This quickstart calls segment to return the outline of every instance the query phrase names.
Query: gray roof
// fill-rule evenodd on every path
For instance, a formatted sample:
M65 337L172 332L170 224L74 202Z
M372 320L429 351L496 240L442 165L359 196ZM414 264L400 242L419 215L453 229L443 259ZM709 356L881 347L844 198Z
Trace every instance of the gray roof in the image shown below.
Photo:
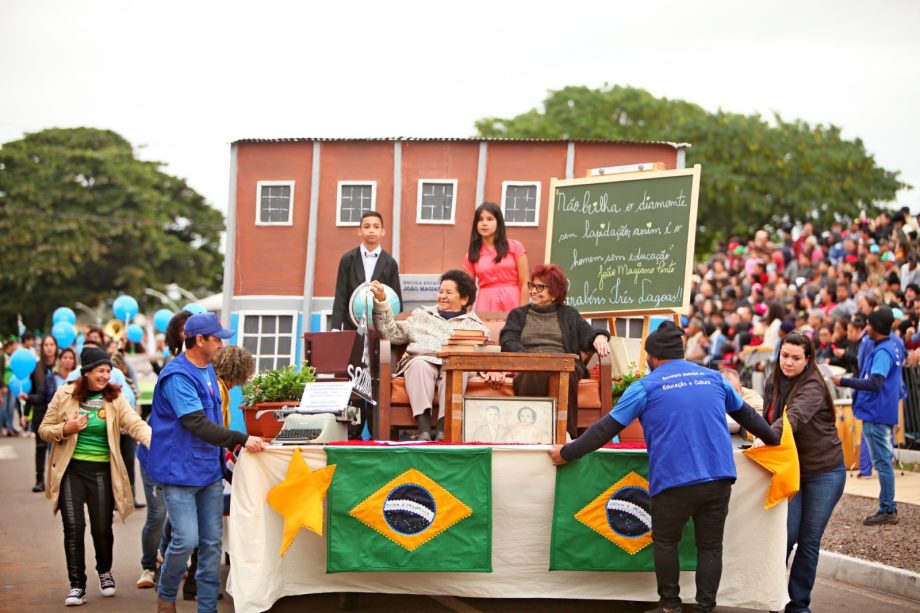
M566 143L570 142L579 143L608 144L635 145L664 145L674 148L691 147L690 143L678 143L666 141L607 140L601 139L554 139L483 137L458 138L454 137L444 138L400 137L358 138L309 137L290 137L286 138L245 138L236 140L232 143L271 143L294 142L435 142L467 142L471 143L486 142L531 143Z

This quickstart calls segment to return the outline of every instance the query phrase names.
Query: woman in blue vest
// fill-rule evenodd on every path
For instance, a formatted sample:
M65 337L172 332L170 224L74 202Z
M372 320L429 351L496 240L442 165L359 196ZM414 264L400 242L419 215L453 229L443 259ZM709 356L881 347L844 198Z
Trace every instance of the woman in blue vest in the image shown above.
M778 363L765 387L764 416L778 435L782 433L783 422L781 418L785 415L793 432L799 458L801 477L799 493L789 502L787 521L787 559L795 544L797 548L790 572L788 590L790 601L784 611L791 613L810 611L811 594L815 579L821 540L828 521L843 492L846 476L841 443L838 437L833 400L817 365L813 343L806 335L793 332L780 341Z

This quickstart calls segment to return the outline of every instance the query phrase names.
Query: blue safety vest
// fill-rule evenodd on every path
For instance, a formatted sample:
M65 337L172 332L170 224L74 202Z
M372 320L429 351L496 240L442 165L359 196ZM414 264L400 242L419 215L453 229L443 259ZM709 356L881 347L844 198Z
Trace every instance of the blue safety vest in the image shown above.
M898 424L898 403L902 396L903 381L902 376L903 352L890 336L876 342L861 368L860 379L867 379L871 377L872 364L875 356L887 352L893 365L885 377L885 381L881 389L877 392L862 390L854 390L853 399L853 412L855 417L864 421L890 425Z
M222 468L223 450L218 446L212 445L188 431L181 423L177 414L163 390L163 384L171 377L185 377L194 385L207 418L222 426L221 404L217 379L213 367L207 366L207 374L211 381L210 390L202 378L200 369L189 361L183 353L168 363L159 376L154 392L152 411L149 424L152 430L151 442L146 465L148 473L153 481L164 484L191 486L201 486L208 485L222 478Z

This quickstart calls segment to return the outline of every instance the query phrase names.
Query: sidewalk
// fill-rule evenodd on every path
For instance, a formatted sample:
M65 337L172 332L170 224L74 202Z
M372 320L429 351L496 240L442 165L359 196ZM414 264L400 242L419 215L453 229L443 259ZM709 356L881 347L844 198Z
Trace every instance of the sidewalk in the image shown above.
M895 471L895 502L900 503L906 503L920 506L920 473L912 472L906 472L902 475L900 470L896 466ZM872 477L866 478L856 478L856 471L850 471L845 486L845 494L877 499L879 495L879 486L877 471L873 471Z

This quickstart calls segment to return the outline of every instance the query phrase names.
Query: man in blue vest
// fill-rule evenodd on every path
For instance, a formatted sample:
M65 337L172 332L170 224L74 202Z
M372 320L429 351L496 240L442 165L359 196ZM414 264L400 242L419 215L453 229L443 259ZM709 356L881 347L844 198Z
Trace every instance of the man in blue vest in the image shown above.
M175 599L192 550L199 548L198 568L196 572L198 611L217 611L222 534L223 496L223 449L243 445L250 452L261 452L265 446L261 438L223 428L220 393L215 372L211 363L225 340L235 333L223 328L213 312L190 316L185 325L185 351L167 364L159 376L155 389L150 424L153 431L147 465L149 477L162 488L172 529L172 537L162 563L158 591L158 612L175 612Z
M863 525L897 524L899 520L894 499L894 471L892 463L892 427L898 423L898 405L902 395L902 377L903 351L889 334L895 318L890 308L882 307L868 315L868 335L871 340L870 349L866 358L860 361L860 378L833 377L835 385L854 389L853 404L853 415L863 421L862 432L873 465L878 472L880 485L879 510L864 520Z
M696 593L697 611L712 611L716 605L716 597L721 577L723 532L732 485L736 478L732 446L725 413L767 444L776 445L780 442L765 420L744 402L732 386L720 373L684 360L683 330L668 320L646 339L645 346L651 373L630 385L609 415L602 418L577 439L564 446L555 445L549 454L556 465L574 460L602 446L638 417L642 426L649 459L649 484L655 568L660 603L659 610L667 613L681 610L678 545L685 524L693 517L697 550Z

